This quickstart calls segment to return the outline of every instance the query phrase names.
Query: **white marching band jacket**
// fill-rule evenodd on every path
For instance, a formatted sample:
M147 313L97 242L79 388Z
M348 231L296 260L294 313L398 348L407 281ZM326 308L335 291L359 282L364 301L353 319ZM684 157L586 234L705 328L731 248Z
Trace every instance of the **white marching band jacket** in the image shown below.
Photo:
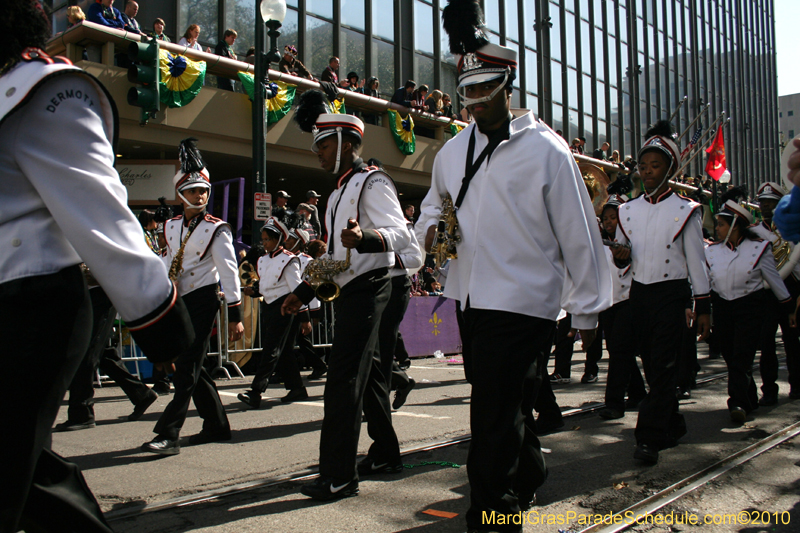
M610 247L606 247L606 257L612 279L612 306L629 299L632 279L632 270L630 264L625 268L619 269L616 265Z
M774 246L778 242L779 238L764 221L759 222L759 223L749 226L749 229L753 231L760 238L769 242ZM800 280L800 262L798 262L792 270L791 275L795 277L795 279ZM791 249L794 249L795 243L790 243Z
M301 278L302 280L302 275L308 265L313 259L311 256L305 253L298 253L297 257L300 263L300 268ZM308 310L313 311L318 311L321 307L321 303L315 296L307 305ZM305 306L300 310L302 311Z
M220 283L227 303L231 323L240 322L236 318L241 311L241 292L237 261L233 245L231 228L227 223L205 212L198 216L204 217L194 230L185 246L182 264L183 269L177 280L178 292L182 296L208 285ZM164 225L167 248L164 260L168 268L171 264L188 230L187 224L182 214L167 221Z
M745 239L736 247L731 243L716 243L705 248L705 256L709 271L712 290L725 300L731 301L764 289L765 280L778 300L783 304L791 302L791 298L777 270L772 250L772 245L769 241Z
M580 172L564 140L529 113L510 122L510 140L503 141L476 173L457 215L461 240L458 246L458 259L451 261L444 295L479 309L501 310L555 321L562 307L573 315L573 328L588 329L596 327L598 313L611 306L612 291L610 274L593 208ZM469 139L476 126L474 122L446 144L435 158L431 188L421 205L420 217L416 225L418 239L423 243L429 227L436 225L440 217L442 198L448 192L455 202L464 176ZM488 143L488 137L476 130L475 159Z
M617 237L618 242L631 244L631 272L634 281L647 285L672 280L689 279L696 304L700 305L699 310L706 312L710 290L706 267L702 234L700 204L668 190L654 201L643 195L620 206L619 211L619 229Z
M395 253L395 261L394 266L390 271L390 277L411 276L417 272L423 266L424 260L424 254L415 233L413 224L407 221L406 225L410 236L410 243L402 250Z
M265 304L269 304L282 297L294 291L301 282L301 263L299 258L281 247L259 258L257 265L257 271L259 278L259 292L264 299Z
M327 253L323 258L345 261L346 250L341 243L341 231L347 228L349 219L355 219L361 227L363 238L359 246L351 251L351 263L349 269L333 276L333 281L342 288L358 276L379 268L391 268L394 264L396 250L402 250L410 243L410 237L397 195L395 186L390 177L375 167L365 167L359 158L353 168L338 178L337 186L329 196L325 217L325 225L327 232ZM305 281L297 295L304 303L311 300L313 292Z
M174 292L163 264L146 245L141 226L127 205L127 192L114 168L115 156L113 144L116 134L116 110L102 85L81 69L49 59L45 60L22 62L0 78L0 171L2 175L2 193L0 199L0 283L28 277L52 274L85 261L124 320L137 325L157 308L163 308ZM86 198L92 198L92 205L86 205ZM73 128L77 122L86 127Z

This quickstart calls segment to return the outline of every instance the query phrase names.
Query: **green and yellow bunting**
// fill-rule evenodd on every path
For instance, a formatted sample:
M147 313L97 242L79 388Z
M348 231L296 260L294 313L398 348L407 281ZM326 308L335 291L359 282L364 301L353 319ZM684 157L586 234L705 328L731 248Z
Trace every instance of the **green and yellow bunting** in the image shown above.
M337 99L330 103L329 107L331 114L346 114L346 109L344 104L344 100Z
M164 49L159 49L160 75L160 101L170 108L182 107L190 103L197 95L203 86L206 73L206 63L202 61L195 61L181 55L175 55Z
M452 136L456 136L459 133L464 129L464 126L461 126L451 121L450 126L450 132Z
M387 110L389 118L391 132L399 150L406 155L412 155L415 151L415 143L414 124L413 119L410 114L404 120L399 113L393 110Z
M266 99L267 119L267 123L272 124L276 123L282 119L290 110L294 101L296 90L296 86L279 81L271 82L278 86L278 93L272 98ZM243 89L252 101L254 93L254 78L252 74L239 71L238 76L243 85Z

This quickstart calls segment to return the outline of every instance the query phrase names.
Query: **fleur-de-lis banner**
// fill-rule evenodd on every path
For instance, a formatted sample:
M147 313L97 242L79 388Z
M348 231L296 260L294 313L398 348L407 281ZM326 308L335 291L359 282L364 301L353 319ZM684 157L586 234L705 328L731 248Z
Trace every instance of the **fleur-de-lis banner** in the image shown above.
M195 61L181 55L174 55L164 49L159 49L160 81L159 88L161 102L171 108L181 107L190 103L202 89L206 73L206 63L202 61Z
M390 109L387 110L389 118L391 132L399 150L406 155L412 155L415 151L415 144L414 123L410 113L405 119L396 111Z

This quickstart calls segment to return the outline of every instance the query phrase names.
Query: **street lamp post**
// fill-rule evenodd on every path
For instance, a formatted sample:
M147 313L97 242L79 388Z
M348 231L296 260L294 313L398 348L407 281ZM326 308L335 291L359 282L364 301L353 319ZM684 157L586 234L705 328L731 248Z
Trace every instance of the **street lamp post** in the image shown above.
M256 0L255 57L254 69L253 122L252 142L253 156L253 193L266 193L266 128L265 85L267 81L270 61L278 61L280 57L277 52L277 38L280 34L279 30L286 15L286 0ZM259 221L253 220L252 244L258 243L259 238ZM270 29L268 33L271 43L269 55L264 53L266 46L265 26Z

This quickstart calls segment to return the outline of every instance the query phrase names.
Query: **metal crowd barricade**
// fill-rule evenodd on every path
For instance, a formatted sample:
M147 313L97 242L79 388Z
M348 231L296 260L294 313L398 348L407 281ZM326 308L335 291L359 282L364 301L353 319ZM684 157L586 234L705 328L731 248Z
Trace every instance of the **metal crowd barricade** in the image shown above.
M214 373L223 375L229 380L233 378L227 367L231 367L240 378L244 380L245 376L237 363L230 359L230 355L251 352L255 355L262 350L261 338L260 317L259 313L250 312L249 317L253 340L252 348L245 347L241 349L231 348L228 338L228 318L227 305L223 297L220 297L220 308L216 315L217 333L216 351L207 353L208 357L217 357L217 363L214 369ZM332 346L335 322L332 302L323 302L318 315L318 321L312 321L312 346L316 349L330 348ZM134 362L135 371L131 373L141 378L141 370L138 362L148 360L138 349L134 340L117 314L117 334L118 342L116 348L123 362ZM247 299L252 310L257 309L260 304L260 299L254 298ZM126 353L126 347L130 348Z

